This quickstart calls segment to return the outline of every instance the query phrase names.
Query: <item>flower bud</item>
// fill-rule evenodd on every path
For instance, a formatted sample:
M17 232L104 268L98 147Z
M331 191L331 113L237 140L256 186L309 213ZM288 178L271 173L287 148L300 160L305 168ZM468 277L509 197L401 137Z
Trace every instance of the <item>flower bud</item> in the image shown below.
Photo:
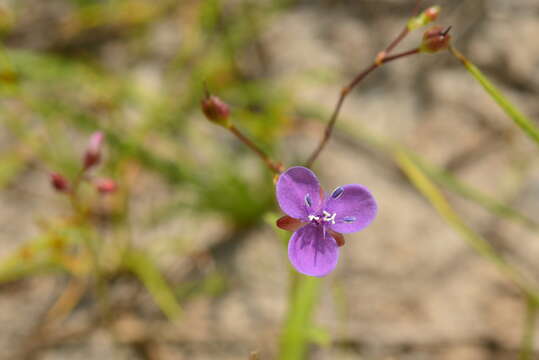
M99 163L101 159L101 151L104 135L102 132L98 131L93 133L90 138L89 143L84 156L84 169L88 169L93 166Z
M449 42L452 37L448 34L449 28L445 30L439 26L433 26L424 33L422 42L420 48L422 52L433 53L445 49L449 46Z
M230 110L229 106L216 96L212 95L208 95L202 100L201 104L202 110L208 120L222 126L227 127L230 125L229 118Z
M114 180L106 178L102 178L104 179L98 179L95 184L96 190L102 194L107 194L112 193L116 191L118 187L116 182Z
M56 191L61 192L65 192L69 191L69 183L67 179L62 175L58 173L51 173L50 176L50 181L52 186Z
M430 7L423 12L424 16L429 20L429 22L435 21L438 17L440 13L441 9L441 7L439 6L434 6Z
M438 18L441 8L440 6L432 6L425 10L419 15L414 17L409 20L407 26L409 31L412 31L416 29L427 25Z

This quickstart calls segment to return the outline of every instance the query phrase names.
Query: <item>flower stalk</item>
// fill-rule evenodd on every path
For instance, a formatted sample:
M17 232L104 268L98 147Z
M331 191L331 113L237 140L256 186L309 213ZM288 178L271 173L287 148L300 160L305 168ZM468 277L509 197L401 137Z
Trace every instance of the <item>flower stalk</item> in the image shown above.
M80 187L84 181L91 181L90 170L98 165L102 159L102 151L104 136L103 132L94 132L90 137L87 147L83 155L80 168L70 184L68 179L57 173L51 173L51 184L55 190L68 196L73 213L73 219L83 228L90 229L90 216L89 209L84 206L80 198ZM90 258L92 268L95 278L95 284L97 296L99 298L101 310L101 315L104 319L108 313L108 291L107 286L100 263L100 250L94 234L89 231L84 233L83 238L85 250ZM106 178L104 179L98 179L95 184L95 190L101 194L113 193L117 188L117 184L111 179Z
M284 169L283 165L270 159L270 157L236 127L230 120L230 106L227 104L218 97L209 93L206 88L204 98L201 102L201 108L203 113L210 122L223 127L229 131L258 156L271 171L276 174L280 174Z
M268 155L267 155L252 141L248 138L235 126L235 125L231 124L226 128L234 135L243 143L250 149L257 154L269 169L276 174L280 174L284 169L282 163L277 163L271 160Z
M409 56L420 53L420 48L415 48L404 52L389 56L383 52L383 55L378 54L374 62L368 67L357 75L349 84L342 88L338 100L328 123L325 129L323 137L317 147L308 159L305 165L310 168L326 145L330 138L344 102L349 93L368 75L376 69L389 62Z

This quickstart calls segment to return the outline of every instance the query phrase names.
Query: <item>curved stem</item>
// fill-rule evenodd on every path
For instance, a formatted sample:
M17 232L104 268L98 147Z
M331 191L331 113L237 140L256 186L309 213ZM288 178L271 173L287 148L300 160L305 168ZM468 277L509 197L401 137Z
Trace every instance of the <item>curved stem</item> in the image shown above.
M368 67L357 75L348 85L341 89L340 95L336 105L324 132L324 134L319 144L307 161L306 164L307 167L312 167L312 165L326 145L329 140L343 104L350 91L369 74L377 68L386 63L408 56L420 53L420 48L415 48L404 52L390 56L383 56L382 58L378 58Z

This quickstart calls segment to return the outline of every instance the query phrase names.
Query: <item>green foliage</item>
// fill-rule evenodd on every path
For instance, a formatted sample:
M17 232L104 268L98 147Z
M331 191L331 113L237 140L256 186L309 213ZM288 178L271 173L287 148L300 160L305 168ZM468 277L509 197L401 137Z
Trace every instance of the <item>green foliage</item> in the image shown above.
M239 9L248 15L234 14L234 22L223 15L225 4L212 0L181 4L174 1L158 1L151 4L138 0L98 1L72 0L73 7L64 19L63 38L54 40L53 51L33 51L10 48L0 49L0 92L3 98L0 108L2 127L18 142L0 153L0 187L8 186L35 161L47 171L58 171L73 180L77 175L87 134L98 129L105 133L106 155L100 171L122 177L125 184L138 181L125 172L139 169L165 184L172 194L195 193L187 200L175 195L147 214L148 219L177 217L187 208L202 218L209 213L222 218L235 230L254 226L274 204L272 178L256 175L262 168L246 169L241 160L251 158L252 154L238 145L225 146L218 138L207 138L199 109L204 82L235 104L235 121L268 150L273 151L278 136L286 124L285 112L291 109L291 100L286 93L264 78L253 78L248 81L236 65L238 54L249 48L259 35L260 21L272 12L279 11L280 4L257 4ZM56 216L60 223L69 223L75 233L65 237L65 248L72 255L60 254L48 241L48 232L27 243L0 263L0 281L9 281L59 269L75 276L97 277L98 283L126 270L138 277L154 298L156 303L168 317L175 318L182 312L178 300L197 292L217 295L226 289L226 275L207 276L200 284L168 284L151 258L130 244L131 223L127 213L131 189L126 186L114 201L105 226L114 235L109 240L99 228L102 224L89 216L102 206L85 184L83 189L84 212ZM121 73L102 65L98 49L80 47L79 40L101 31L122 38L122 45L132 49L138 47L147 34L147 25L167 17L172 8L180 14L184 41L166 67L160 87L149 89L137 79L137 73L127 68ZM218 156L208 158L204 166L200 166L199 160L206 157L206 150ZM159 222L149 220L141 226L150 228ZM84 242L76 232L84 232ZM120 258L120 262L102 260ZM230 137L227 142L232 145L235 140ZM45 173L42 181L49 181ZM179 257L189 254L178 252Z
M281 337L279 359L284 360L288 360L305 359L307 352L309 343L315 339L327 344L327 337L325 333L314 330L313 323L313 319L319 291L322 279L301 275L292 291L290 303L286 317L285 323Z
M279 141L297 114L294 94L287 88L274 83L266 71L264 53L256 51L261 34L272 15L291 5L294 1L240 1L236 7L223 0L186 1L162 0L149 3L143 0L70 0L71 8L63 19L60 37L50 41L47 50L22 50L15 47L0 48L0 124L10 141L0 152L0 189L8 189L24 171L58 171L72 179L77 176L87 134L100 129L106 136L106 161L99 170L118 177L122 190L109 200L85 193L83 207L72 206L68 214L47 212L40 233L0 261L0 284L42 274L61 274L104 282L118 274L128 272L140 280L164 314L172 321L181 321L184 304L197 296L217 297L225 293L232 284L229 274L213 269L201 276L173 282L166 279L154 258L132 241L132 232L135 227L145 234L145 246L161 247L163 239L152 236L151 229L188 212L202 224L210 217L227 223L224 232L256 228L263 218L275 228L273 176L246 147L222 129L216 129L202 118L199 107L205 86L231 104L233 123L274 160L279 152ZM539 228L535 220L499 200L495 199L393 140L374 135L358 127L351 128L339 122L337 128L351 138L354 145L360 143L400 168L414 186L432 205L435 211L481 256L495 265L523 291L529 304L525 323L521 359L533 358L533 333L539 300L535 286L497 252L491 244L468 225L441 192L447 190L482 207L496 217L519 223L536 232ZM334 335L316 325L317 306L325 280L303 276L291 271L289 301L279 340L279 359L301 360L307 358L311 345L328 346ZM539 144L539 131L534 123L524 115L471 63L452 48L469 72L524 133ZM174 26L182 43L174 51L159 59L153 59L152 26L156 21L171 21L170 14L178 14ZM91 42L94 36L107 45L125 47L125 52L136 57L125 62L120 71L104 59L105 47ZM133 224L131 207L136 198L145 196L160 203L144 208L140 223ZM333 70L314 69L307 76L315 87L321 82L334 83ZM147 61L158 73L158 85L150 86L142 74ZM164 241L176 240L180 235L185 243L197 243L197 234L166 234ZM424 12L409 23L410 31L432 21ZM189 246L176 252L180 261L193 257ZM248 69L240 65L246 52L256 58ZM275 229L282 243L286 244L291 234ZM319 117L320 113L310 108L298 112ZM166 196L152 198L157 187L166 192ZM6 27L0 18L0 30L4 36L13 24Z
M455 231L459 233L468 244L480 255L492 263L521 289L525 295L529 297L537 304L539 300L539 293L534 285L533 285L514 267L509 263L493 248L491 244L466 224L448 202L440 191L411 159L405 152L397 148L395 151L395 160L413 184L433 206L439 214Z
M483 88L502 109L515 123L519 127L523 130L526 135L530 137L533 141L539 145L539 130L534 123L523 114L496 88L478 68L453 47L450 47L450 50L455 57L463 64L466 69Z
M170 320L175 320L181 315L182 310L176 299L174 292L163 277L153 260L144 251L130 250L124 255L124 265L141 279L141 280L153 297L155 301Z

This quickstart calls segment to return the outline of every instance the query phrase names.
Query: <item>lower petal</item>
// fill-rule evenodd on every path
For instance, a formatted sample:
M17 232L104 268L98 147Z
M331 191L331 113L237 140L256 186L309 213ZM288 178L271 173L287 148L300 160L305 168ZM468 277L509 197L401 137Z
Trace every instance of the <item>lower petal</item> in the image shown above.
M296 231L292 236L289 242L288 252L290 261L297 271L306 275L320 277L327 275L334 269L338 261L339 251L336 241L330 234L321 227L313 224L308 224Z

